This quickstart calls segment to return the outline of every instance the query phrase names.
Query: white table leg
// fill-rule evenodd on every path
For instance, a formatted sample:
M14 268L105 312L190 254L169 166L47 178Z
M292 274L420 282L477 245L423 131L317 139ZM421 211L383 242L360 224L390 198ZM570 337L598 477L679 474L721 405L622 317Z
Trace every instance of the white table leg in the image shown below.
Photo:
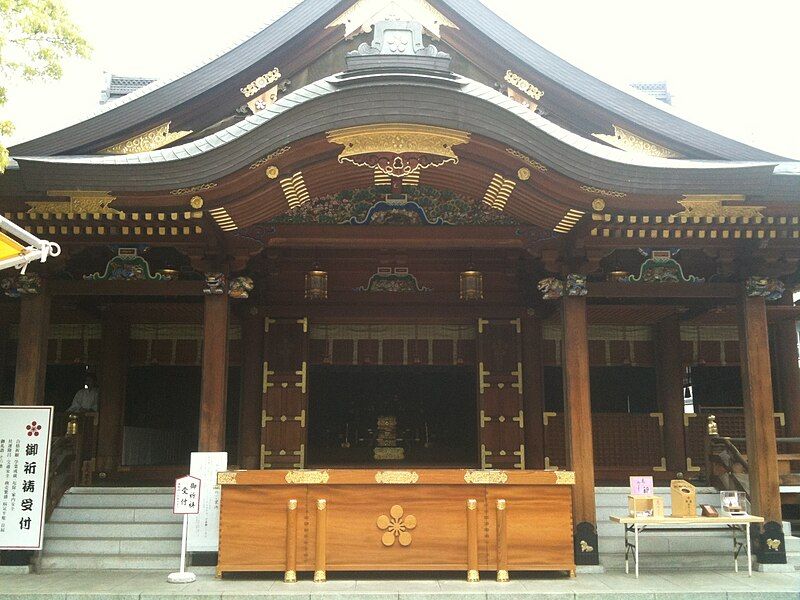
M629 574L629 558L628 535L628 526L623 524L624 530L624 546L625 556L624 554L625 562L625 570L626 574Z
M736 525L731 527L733 539L733 551L734 569L735 573L738 573L737 545L737 537L738 529Z
M637 580L639 575L639 530L638 526L634 522L635 551L635 575Z
M751 547L750 536L750 523L746 523L746 529L745 533L746 537L747 555L748 572L748 576L752 577Z

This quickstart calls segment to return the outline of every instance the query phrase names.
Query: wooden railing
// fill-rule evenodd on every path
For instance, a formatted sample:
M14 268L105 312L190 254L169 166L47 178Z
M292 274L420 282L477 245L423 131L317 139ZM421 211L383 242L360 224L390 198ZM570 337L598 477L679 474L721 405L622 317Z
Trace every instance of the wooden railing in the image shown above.
M64 494L70 488L77 485L91 485L95 465L97 413L82 413L67 416L66 427L61 427L63 434L53 438L50 456L49 482L46 505L46 519L48 519Z

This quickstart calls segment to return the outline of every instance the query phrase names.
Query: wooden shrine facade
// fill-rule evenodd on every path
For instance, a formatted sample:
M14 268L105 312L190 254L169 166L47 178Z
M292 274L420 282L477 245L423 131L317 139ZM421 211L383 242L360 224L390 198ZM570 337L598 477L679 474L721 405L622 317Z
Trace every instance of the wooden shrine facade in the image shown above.
M48 403L47 373L72 364L89 365L98 373L100 396L96 473L105 477L150 476L159 469L125 465L123 431L132 409L130 390L150 367L186 368L183 388L198 387L190 427L200 451L232 450L232 462L245 469L296 469L315 461L309 448L330 434L314 430L315 382L353 372L402 387L403 372L459 382L469 373L469 386L439 398L470 398L468 468L510 470L568 469L575 472L572 513L577 564L597 563L595 483L643 473L692 475L701 465L705 412L685 412L688 378L699 367L736 371L740 410L718 423L747 438L753 508L773 525L781 522L776 432L800 436L800 394L794 293L800 259L800 167L795 163L709 132L600 82L561 61L505 24L475 0L403 1L404 20L389 20L368 1L306 0L244 44L179 78L158 83L118 101L91 119L11 149L13 163L0 180L0 208L6 217L61 244L62 257L3 281L0 360L17 404ZM649 410L635 392L622 409L608 381L632 368L648 374ZM380 444L364 460L429 458L435 443L418 433L415 448ZM785 552L763 543L760 561L785 562ZM396 425L386 412L376 415L378 438ZM143 408L150 418L169 411L169 402ZM358 407L369 407L391 392L373 392ZM353 445L347 437L334 443L343 451Z

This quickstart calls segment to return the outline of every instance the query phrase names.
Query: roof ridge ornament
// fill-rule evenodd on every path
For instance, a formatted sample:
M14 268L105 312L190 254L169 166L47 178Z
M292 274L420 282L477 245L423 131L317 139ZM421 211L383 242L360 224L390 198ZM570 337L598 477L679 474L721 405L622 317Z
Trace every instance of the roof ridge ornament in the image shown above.
M392 0L388 2L384 0L359 0L325 28L330 28L344 25L345 29L344 37L348 39L362 33L369 33L376 24L382 21L389 20L414 21L420 24L430 36L439 40L442 26L458 29L457 25L450 20L425 0Z
M684 158L681 154L675 151L637 135L617 125L612 124L614 131L612 135L607 134L593 133L593 136L617 148L628 152L669 159L673 159Z

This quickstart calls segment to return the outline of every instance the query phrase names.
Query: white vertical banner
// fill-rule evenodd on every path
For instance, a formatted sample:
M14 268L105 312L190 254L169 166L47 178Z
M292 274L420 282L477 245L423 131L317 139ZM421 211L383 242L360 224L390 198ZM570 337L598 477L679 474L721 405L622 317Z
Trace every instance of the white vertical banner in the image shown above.
M41 550L43 530L45 517L53 409L51 406L0 406L0 549L14 549Z
M200 498L199 514L188 515L188 527L187 550L201 552L217 552L219 545L219 516L221 491L216 482L218 472L227 470L227 452L192 452L189 472L192 476L200 479L203 492Z

